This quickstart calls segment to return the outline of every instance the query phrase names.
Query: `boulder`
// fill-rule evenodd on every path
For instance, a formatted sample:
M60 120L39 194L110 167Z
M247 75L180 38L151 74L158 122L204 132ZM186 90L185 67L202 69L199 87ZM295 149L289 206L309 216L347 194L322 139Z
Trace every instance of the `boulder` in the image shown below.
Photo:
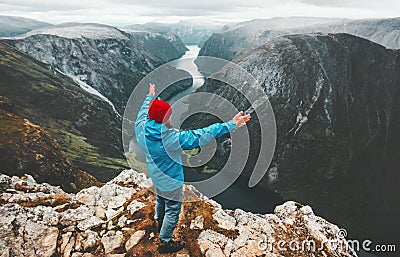
M145 234L145 230L139 230L132 234L131 236L126 243L125 246L126 251L128 251L133 247L138 244L141 239L142 239Z

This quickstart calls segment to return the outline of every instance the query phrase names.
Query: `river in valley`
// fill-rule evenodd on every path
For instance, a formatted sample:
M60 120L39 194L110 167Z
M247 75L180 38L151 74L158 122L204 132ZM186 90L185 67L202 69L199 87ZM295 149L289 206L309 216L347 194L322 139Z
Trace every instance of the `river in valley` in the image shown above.
M268 213L272 212L275 206L283 202L283 199L276 193L262 186L258 186L251 188L248 187L248 177L240 176L229 188L222 193L212 198L219 202L225 208L233 209L238 208L248 211L259 213ZM176 101L196 91L204 83L205 79L202 74L198 70L198 68L194 61L200 50L199 46L190 45L186 47L189 49L182 57L175 61L173 67L184 70L190 73L193 78L193 86L179 93L173 97L169 101L173 108L172 121L173 124L181 124L180 116L187 110L186 104L181 102L178 104ZM185 175L185 181L198 181L207 179L216 174L212 173L202 173L187 167L184 169Z

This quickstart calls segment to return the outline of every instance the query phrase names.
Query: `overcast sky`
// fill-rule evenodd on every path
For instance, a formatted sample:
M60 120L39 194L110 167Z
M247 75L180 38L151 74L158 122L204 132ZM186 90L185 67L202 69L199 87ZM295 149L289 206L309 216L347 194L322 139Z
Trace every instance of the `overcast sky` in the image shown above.
M296 16L331 17L354 18L365 18L396 17L400 16L400 0L271 0L195 0L116 0L66 0L62 1L50 0L0 0L0 14L27 17L41 20L56 24L69 21L84 22L96 22L119 26L152 21L167 22L174 22L182 19L195 18L204 18L222 21L240 21L258 18L264 18Z

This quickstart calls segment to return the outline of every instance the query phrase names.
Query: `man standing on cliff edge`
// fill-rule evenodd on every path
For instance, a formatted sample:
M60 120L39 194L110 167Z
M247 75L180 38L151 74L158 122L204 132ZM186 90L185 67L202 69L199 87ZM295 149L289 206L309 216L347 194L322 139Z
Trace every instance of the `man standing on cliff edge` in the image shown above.
M208 144L214 138L218 138L243 125L250 120L250 115L242 116L243 112L239 112L231 121L224 123L217 123L201 129L182 131L180 132L172 128L171 119L172 110L170 105L166 101L160 100L154 100L155 96L155 85L150 83L149 93L141 107L136 120L135 127L136 138L140 147L145 152L148 171L154 185L156 192L156 208L155 219L158 225L159 236L161 244L158 248L159 253L170 253L180 251L184 246L184 242L172 240L174 230L178 222L180 212L183 199L183 191L182 186L184 182L184 176L181 157L182 150L187 150Z

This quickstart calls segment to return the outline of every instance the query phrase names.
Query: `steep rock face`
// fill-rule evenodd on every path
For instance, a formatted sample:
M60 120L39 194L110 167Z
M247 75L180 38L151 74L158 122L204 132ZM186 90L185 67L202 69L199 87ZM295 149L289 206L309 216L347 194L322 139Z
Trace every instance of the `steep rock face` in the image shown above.
M43 29L38 29L18 38L7 40L7 43L43 62L48 64L72 77L86 87L92 87L114 104L117 111L122 114L127 100L136 84L148 73L165 62L179 57L185 53L186 49L177 37L170 34L161 34L146 32L125 32L109 26L96 24L87 24L67 23Z
M250 51L266 43L275 38L286 35L313 33L319 32L326 33L346 33L362 37L382 45L388 48L396 49L400 48L400 18L384 19L346 20L334 19L324 19L300 18L299 17L296 24L296 18L283 18L280 24L273 20L252 21L224 32L213 34L206 42L200 53L203 56L213 56L225 59L230 60L243 50Z
M180 39L177 35L170 32L158 32L160 33L130 31L125 29L124 31L128 32L133 39L134 40L143 44L143 48L154 55L161 59L165 62L181 57L185 53L187 49Z
M259 215L245 212L239 209L233 210L222 210L219 204L201 195L192 187L185 187L185 195L199 201L184 203L181 217L174 236L186 241L186 247L177 254L158 254L156 248L160 244L153 219L155 195L150 189L151 181L141 174L131 170L126 170L102 187L92 187L81 191L75 195L64 193L61 189L45 184L37 184L29 174L24 180L0 174L0 224L2 228L0 235L0 250L4 256L171 256L190 256L194 257L207 256L277 256L357 256L340 234L337 226L314 214L311 208L291 201L276 207L274 214ZM302 243L315 243L314 247L301 247ZM290 243L299 247L289 247Z
M69 158L80 170L86 171L103 181L109 179L126 166L126 162L122 155L121 142L121 132L120 127L121 121L110 106L100 98L88 93L82 89L70 78L58 72L52 70L46 65L22 53L7 45L0 43L0 95L8 97L14 106L15 114L22 118L28 119L33 123L41 126L55 138Z
M311 34L287 36L276 39L252 51L247 51L235 58L234 62L250 72L261 85L269 99L274 110L277 126L277 144L272 164L262 183L277 191L286 199L296 199L309 203L325 216L336 220L350 229L353 235L381 240L394 240L396 232L394 224L399 224L397 217L400 211L396 203L399 199L395 192L400 179L398 171L400 163L396 157L400 151L399 117L400 103L400 66L399 53L363 39L345 34L333 34L327 35ZM210 80L200 90L216 93L226 98L241 110L249 109L249 104L231 88ZM252 147L250 151L250 162L255 162L258 153L259 131L257 127L257 120L255 115L249 125ZM222 79L227 76L235 79L236 72L228 66L219 72ZM192 120L194 128L210 123L206 119L197 117ZM218 156L210 164L219 170L223 157ZM244 172L250 174L252 170L251 164ZM252 88L245 88L249 92L253 92ZM385 203L381 202L380 197L384 197Z
M35 29L44 27L51 26L51 24L37 20L20 17L12 16L8 16L0 15L0 37L10 37L18 35L23 34L30 31Z
M0 106L0 154L1 172L4 174L22 176L27 173L32 174L35 179L40 182L47 182L52 184L61 186L64 190L71 192L93 185L97 183L96 179L92 176L79 170L71 163L66 155L58 144L51 135L38 125L32 124L28 119L23 119L4 109ZM4 103L1 99L0 97L0 102Z

